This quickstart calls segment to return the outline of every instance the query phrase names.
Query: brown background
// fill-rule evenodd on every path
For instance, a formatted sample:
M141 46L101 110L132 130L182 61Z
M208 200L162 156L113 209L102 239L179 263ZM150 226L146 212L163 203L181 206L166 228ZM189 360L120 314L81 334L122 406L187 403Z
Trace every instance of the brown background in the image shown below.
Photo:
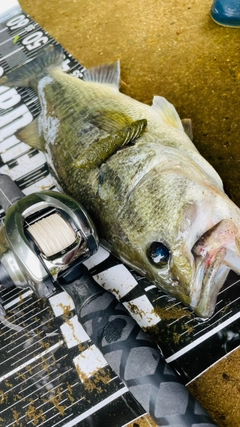
M194 143L206 159L212 164L222 177L227 193L240 207L240 152L239 147L240 133L239 113L240 71L240 29L231 29L220 27L213 22L208 14L212 0L96 0L20 0L21 7L29 14L86 67L120 59L122 71L122 91L145 103L151 103L153 95L163 95L176 106L181 118L189 117L193 120ZM213 367L193 384L191 388L215 419L220 427L240 427L240 351L237 350Z

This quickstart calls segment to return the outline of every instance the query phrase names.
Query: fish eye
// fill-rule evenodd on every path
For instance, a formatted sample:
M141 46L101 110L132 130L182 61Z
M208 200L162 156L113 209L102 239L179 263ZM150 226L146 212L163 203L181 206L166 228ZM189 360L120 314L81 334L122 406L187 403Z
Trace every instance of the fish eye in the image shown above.
M165 246L162 242L158 242L154 241L156 242L152 242L148 250L147 254L149 259L151 263L158 267L163 267L167 265L170 257L170 252L166 245Z

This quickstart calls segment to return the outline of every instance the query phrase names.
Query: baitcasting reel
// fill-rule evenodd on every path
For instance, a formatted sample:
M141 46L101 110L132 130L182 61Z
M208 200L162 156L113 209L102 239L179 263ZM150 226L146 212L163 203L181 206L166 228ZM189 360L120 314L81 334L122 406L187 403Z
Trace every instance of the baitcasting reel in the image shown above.
M70 197L54 191L44 191L25 196L8 175L0 175L0 202L6 214L5 223L0 233L0 285L6 288L13 285L22 288L30 287L40 298L47 298L54 293L56 282L61 278L62 283L70 281L77 275L78 266L96 252L98 248L98 239L96 231L91 219L82 206Z

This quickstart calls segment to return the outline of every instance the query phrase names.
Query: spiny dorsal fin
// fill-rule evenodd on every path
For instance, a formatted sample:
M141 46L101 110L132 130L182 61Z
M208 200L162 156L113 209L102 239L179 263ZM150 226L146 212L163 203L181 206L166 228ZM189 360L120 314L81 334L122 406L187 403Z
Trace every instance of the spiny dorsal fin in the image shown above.
M185 118L187 119L182 119L181 121L185 132L191 140L193 140L193 136L192 123L191 119L189 119Z
M159 96L154 96L153 100L152 107L158 114L167 124L172 126L178 129L184 130L179 116L174 106L170 103L163 97Z
M120 61L118 60L117 62L109 64L105 64L87 69L84 73L83 78L84 81L96 82L113 86L115 89L119 90L120 80Z

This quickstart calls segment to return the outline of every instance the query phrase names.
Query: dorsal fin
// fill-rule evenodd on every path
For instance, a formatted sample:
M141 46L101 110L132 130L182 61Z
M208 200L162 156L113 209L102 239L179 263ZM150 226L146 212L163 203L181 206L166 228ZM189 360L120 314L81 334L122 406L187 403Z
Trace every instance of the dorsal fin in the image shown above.
M153 100L152 107L158 114L167 124L172 126L178 129L184 130L179 116L174 106L170 103L163 97L159 96L154 96Z
M106 64L105 64L87 69L84 73L83 78L84 81L96 82L113 86L115 89L119 90L120 80L120 62L119 60L114 63Z

